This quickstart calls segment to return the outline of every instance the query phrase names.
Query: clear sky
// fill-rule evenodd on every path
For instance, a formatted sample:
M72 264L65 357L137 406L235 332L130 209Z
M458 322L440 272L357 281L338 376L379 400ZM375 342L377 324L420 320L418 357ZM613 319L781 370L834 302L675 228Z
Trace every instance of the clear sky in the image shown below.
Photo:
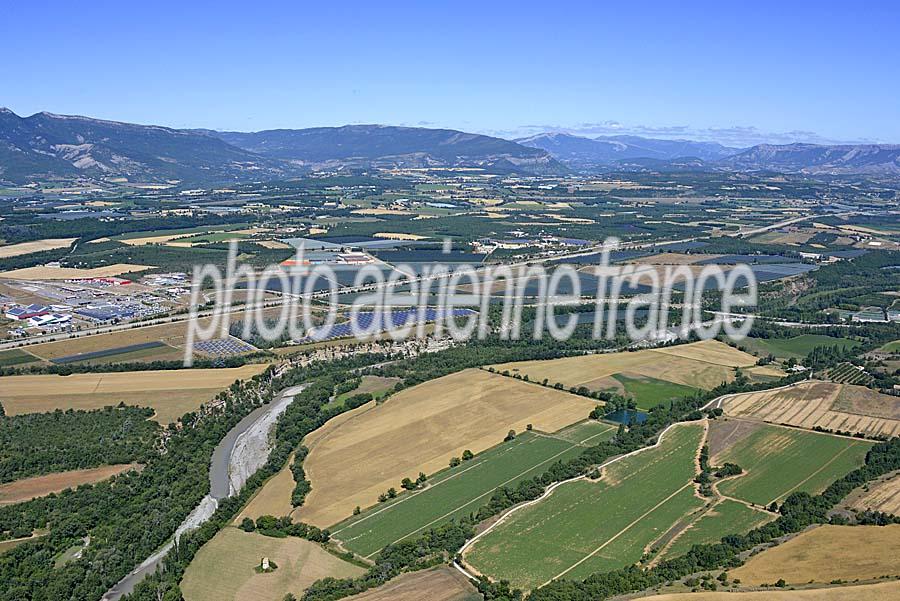
M0 103L21 115L44 111L171 126L243 130L365 123L441 126L510 136L545 129L562 129L589 134L621 133L719 139L725 142L812 140L872 140L900 143L900 2L879 0L858 3L823 1L809 2L608 2L286 2L249 1L57 2L6 0L0 10Z

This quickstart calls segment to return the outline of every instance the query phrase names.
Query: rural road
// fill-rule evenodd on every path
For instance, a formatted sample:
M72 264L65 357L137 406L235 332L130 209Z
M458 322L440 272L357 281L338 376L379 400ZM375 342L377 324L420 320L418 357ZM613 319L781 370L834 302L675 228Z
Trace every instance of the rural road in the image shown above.
M301 385L283 390L274 400L253 410L232 428L214 449L210 467L210 491L177 529L172 539L144 561L114 586L102 597L101 601L117 601L132 592L137 584L149 575L155 572L181 535L197 528L210 519L218 507L218 501L236 494L250 476L265 464L271 451L270 434L279 416L284 413L295 397L307 386Z

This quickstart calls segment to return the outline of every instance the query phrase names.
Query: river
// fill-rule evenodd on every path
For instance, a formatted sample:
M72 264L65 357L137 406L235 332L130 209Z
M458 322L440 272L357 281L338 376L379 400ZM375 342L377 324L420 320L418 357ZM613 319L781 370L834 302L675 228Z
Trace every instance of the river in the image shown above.
M208 521L218 507L218 501L236 494L246 482L248 478L265 464L271 451L270 434L277 420L306 385L285 389L271 402L255 409L234 426L219 443L214 450L210 466L210 491L177 529L173 538L139 565L105 594L100 601L117 601L134 590L135 586L148 575L154 573L180 536Z

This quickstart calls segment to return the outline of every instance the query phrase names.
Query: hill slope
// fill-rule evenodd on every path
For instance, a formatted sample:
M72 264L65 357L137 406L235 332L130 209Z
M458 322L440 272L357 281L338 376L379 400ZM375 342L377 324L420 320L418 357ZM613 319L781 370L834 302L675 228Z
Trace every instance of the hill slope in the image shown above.
M81 117L40 113L23 118L6 109L0 109L0 179L17 182L54 177L125 177L132 181L184 180L195 181L222 181L254 177L278 177L291 172L288 166L230 145L216 138L201 133L156 126L139 125Z
M417 168L430 167L469 167L484 168L494 171L517 171L542 174L562 173L566 169L542 149L528 147L504 139L452 130L373 125L349 125L341 127L326 127L294 130L288 129L263 131L251 133L231 132L210 132L228 143L263 156L290 161L301 165L319 168L364 167L372 166Z
M734 154L738 150L723 146L717 143L682 140L672 140L652 139L633 136L616 136L596 138L589 138L562 133L544 133L517 140L520 144L545 150L560 160L575 167L585 168L612 165L618 161L634 159L652 159L666 161L687 157L697 158L706 161L714 161Z
M719 163L725 167L742 170L764 170L818 174L851 174L900 175L900 145L877 144L855 145L819 145L798 143L787 145L757 145L724 160Z

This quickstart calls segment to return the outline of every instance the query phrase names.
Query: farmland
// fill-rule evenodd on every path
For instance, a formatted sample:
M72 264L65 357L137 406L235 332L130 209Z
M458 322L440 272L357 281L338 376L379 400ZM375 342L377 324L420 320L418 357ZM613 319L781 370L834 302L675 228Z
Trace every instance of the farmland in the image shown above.
M480 601L482 597L465 577L454 569L447 567L439 567L428 570L403 574L380 587L348 598L352 601L420 601L424 599L431 601Z
M291 502L291 495L295 486L294 478L290 467L293 462L293 454L283 469L269 479L241 512L235 521L237 525L245 516L254 519L264 515L281 516L290 514L293 509Z
M0 485L0 505L13 504L54 493L60 492L68 488L74 488L80 485L95 483L135 468L135 464L123 464L53 473L46 475L23 479Z
M697 471L696 456L705 431L700 424L683 424L669 430L657 447L639 452L606 467L599 481L579 480L559 485L546 497L509 514L467 550L464 560L481 573L497 578L509 579L516 587L533 588L555 578L584 578L590 573L620 568L637 562L648 547L682 517L702 506L703 502L696 496L692 480Z
M727 415L757 419L772 423L785 424L810 429L817 427L833 431L861 433L873 436L895 436L900 434L900 397L882 394L864 387L826 382L802 382L788 388L737 395L725 400L722 407Z
M39 361L40 359L29 353L20 349L11 349L9 350L0 351L0 367L7 367L16 366Z
M0 278L27 280L61 280L79 278L93 278L118 276L123 274L143 271L154 268L153 266L132 264L117 263L106 266L87 269L60 267L52 267L40 266L23 268L4 272L0 272Z
M676 557L685 553L694 545L716 543L723 537L730 534L739 534L747 532L777 517L777 516L748 506L736 501L725 499L715 505L675 538L665 550L663 555L665 559Z
M700 342L650 350L587 355L550 360L517 362L493 366L498 372L508 371L528 376L531 381L541 381L547 379L549 383L560 383L567 387L584 386L592 390L604 390L618 387L619 383L612 376L623 373L632 378L642 376L694 388L711 389L725 381L733 380L735 367L750 367L756 364L756 358L715 340L708 340Z
M773 583L782 578L789 584L828 583L834 580L862 580L878 578L885 575L900 576L900 565L897 560L900 550L900 525L878 526L843 526L823 525L799 535L775 547L753 556L742 566L729 573L746 584L757 585Z
M639 409L649 409L661 403L692 395L697 392L696 388L666 381L646 376L631 376L626 373L621 373L611 376L622 384L626 394L635 400Z
M395 500L377 506L330 529L334 537L338 538L348 548L364 556L372 555L387 544L411 537L430 527L472 512L485 503L499 486L512 485L521 480L539 475L555 462L577 456L581 449L576 443L527 432L518 436L514 441L503 443L454 468L449 468L430 478L426 489L401 495ZM588 438L595 437L602 432L615 432L612 426L602 424L603 430L592 432L581 431L579 435Z
M183 577L181 588L186 601L255 601L261 599L280 599L288 592L300 597L304 589L316 580L327 577L348 577L360 575L364 570L333 556L316 544L296 537L274 538L255 533L247 533L232 527L226 527L198 551ZM267 557L279 567L272 573L258 573L254 570L263 557Z
M900 595L900 582L893 581L883 583L855 586L850 586L791 591L777 589L773 590L750 592L706 592L656 595L652 597L653 601L862 601L895 601Z
M186 412L195 410L238 379L246 379L265 370L267 366L256 364L237 368L71 374L67 376L53 375L23 375L6 377L0 399L8 415L43 412L59 409L94 409L123 402L129 405L149 407L155 410L154 420L164 424L174 421Z
M718 484L718 490L724 495L760 505L768 505L774 501L780 501L793 491L804 491L813 494L820 492L833 481L860 466L871 443L859 440L775 426L763 425L710 459L712 465L721 465L727 461L743 467L745 474Z
M75 238L63 238L61 239L46 239L10 245L0 245L0 259L8 258L18 256L49 250L68 247L77 239Z
M420 472L432 474L446 467L451 457L459 457L466 448L477 453L494 446L503 440L509 430L523 432L530 423L538 430L552 432L585 418L596 403L588 399L475 369L467 369L399 392L380 405L369 404L338 417L310 436L305 443L311 451L303 466L313 487L304 505L295 512L294 518L322 527L327 527L349 516L356 506L367 507L375 503L379 495L391 487L397 487L403 477L415 477Z
M867 510L878 511L895 515L900 515L900 474L893 474L893 477L888 477L877 483L873 483L859 494L852 504L853 508L859 510Z
M788 338L745 338L740 344L756 354L763 356L771 354L779 358L792 358L799 359L805 357L816 347L824 346L831 347L836 346L843 349L859 346L858 342L844 338L839 338L823 335L806 334Z

